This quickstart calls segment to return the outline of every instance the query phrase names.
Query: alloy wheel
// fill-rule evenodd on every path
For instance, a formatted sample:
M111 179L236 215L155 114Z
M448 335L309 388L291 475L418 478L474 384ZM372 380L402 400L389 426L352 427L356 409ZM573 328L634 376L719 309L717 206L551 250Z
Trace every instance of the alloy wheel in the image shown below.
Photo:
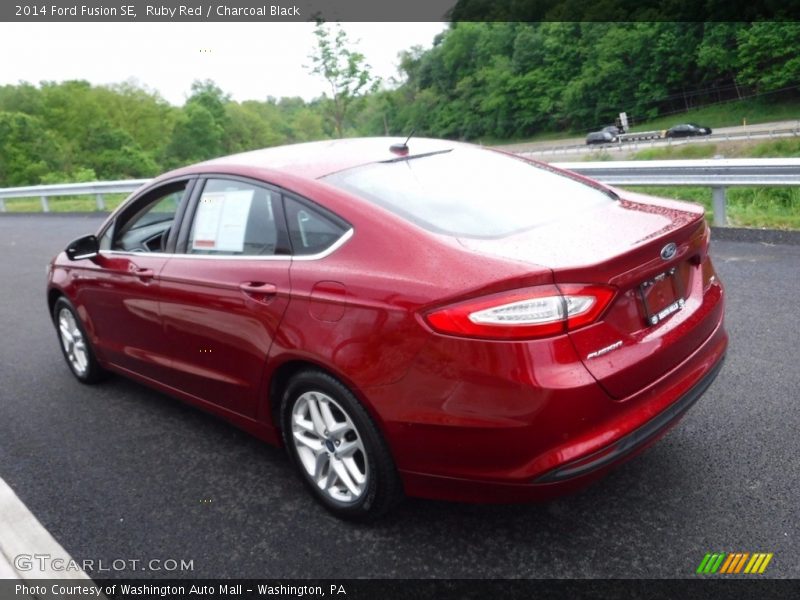
M58 314L58 326L60 339L69 363L74 372L79 376L86 375L89 365L89 357L88 350L85 339L80 329L72 312L67 308L61 308Z
M341 405L328 395L318 391L309 391L302 394L295 403L291 414L292 442L307 477L328 497L340 503L350 504L358 500L368 487L369 470L364 442L353 421Z

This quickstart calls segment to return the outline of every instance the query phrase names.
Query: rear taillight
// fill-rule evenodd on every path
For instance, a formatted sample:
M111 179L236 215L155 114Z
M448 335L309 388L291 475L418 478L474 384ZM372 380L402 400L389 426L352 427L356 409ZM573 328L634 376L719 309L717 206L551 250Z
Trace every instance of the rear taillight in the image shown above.
M614 297L614 289L607 286L575 284L562 284L557 287L549 285L526 288L484 296L432 310L424 315L424 320L433 330L443 334L488 339L528 339L560 334L588 324L596 320Z

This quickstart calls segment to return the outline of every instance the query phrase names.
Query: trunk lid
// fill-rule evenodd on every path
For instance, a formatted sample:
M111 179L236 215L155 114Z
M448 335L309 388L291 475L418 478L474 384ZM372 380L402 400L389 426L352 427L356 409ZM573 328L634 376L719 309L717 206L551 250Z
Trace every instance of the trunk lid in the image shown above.
M620 201L601 205L566 220L554 221L521 233L499 239L460 238L461 244L471 250L526 261L552 269L555 283L594 283L614 286L618 292L598 321L568 334L587 369L612 397L622 399L642 389L685 359L711 334L718 321L710 314L714 298L704 299L707 291L703 276L703 265L707 260L708 237L701 206L624 192Z

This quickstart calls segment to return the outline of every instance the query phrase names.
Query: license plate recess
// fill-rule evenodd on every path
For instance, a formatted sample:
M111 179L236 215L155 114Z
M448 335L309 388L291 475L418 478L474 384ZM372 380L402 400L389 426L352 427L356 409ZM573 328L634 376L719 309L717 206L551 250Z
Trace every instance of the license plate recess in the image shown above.
M652 327L684 307L685 301L683 284L678 268L674 267L640 284L639 291L644 311L645 322Z

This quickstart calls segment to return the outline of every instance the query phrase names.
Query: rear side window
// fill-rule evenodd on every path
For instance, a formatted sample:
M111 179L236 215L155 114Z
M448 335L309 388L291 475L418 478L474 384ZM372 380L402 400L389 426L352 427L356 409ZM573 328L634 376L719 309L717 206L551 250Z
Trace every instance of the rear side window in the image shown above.
M204 186L194 217L187 250L190 254L223 255L275 255L278 238L278 230L274 207L280 200L280 195L268 189L243 182L223 179L209 179Z
M323 252L329 248L345 234L349 227L335 216L323 213L321 209L313 208L308 205L289 197L285 197L285 208L289 235L294 255L311 255Z
M613 195L579 181L500 153L472 148L458 147L451 150L427 155L365 165L326 176L325 181L377 204L428 230L455 236L487 238L507 236L554 220L563 219L582 211L614 201Z

